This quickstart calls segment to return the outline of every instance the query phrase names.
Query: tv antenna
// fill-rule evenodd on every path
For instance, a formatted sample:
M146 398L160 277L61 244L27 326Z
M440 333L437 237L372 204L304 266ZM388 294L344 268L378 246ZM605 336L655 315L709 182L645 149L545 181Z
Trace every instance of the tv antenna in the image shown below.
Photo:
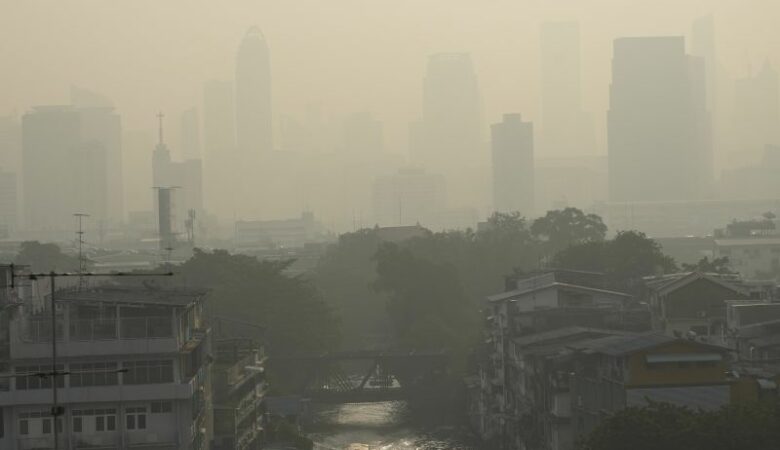
M89 214L81 213L75 213L74 215L77 219L78 227L76 233L76 241L78 249L78 259L79 263L78 272L78 290L84 290L87 286L87 279L84 275L87 271L87 260L83 251L83 247L85 242L84 238L85 232L83 228L83 219L90 216Z

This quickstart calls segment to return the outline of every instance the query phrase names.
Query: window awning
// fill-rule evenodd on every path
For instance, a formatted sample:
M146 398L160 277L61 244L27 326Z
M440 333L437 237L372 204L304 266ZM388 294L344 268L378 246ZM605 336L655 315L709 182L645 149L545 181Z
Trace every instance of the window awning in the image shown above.
M657 363L680 362L715 362L722 361L723 357L717 353L671 353L667 354L651 354L646 356L647 363Z

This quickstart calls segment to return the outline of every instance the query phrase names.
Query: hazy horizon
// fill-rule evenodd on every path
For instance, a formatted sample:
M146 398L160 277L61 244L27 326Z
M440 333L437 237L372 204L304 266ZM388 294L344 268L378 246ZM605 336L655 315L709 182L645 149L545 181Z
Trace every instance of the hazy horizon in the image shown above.
M491 1L361 1L231 2L230 7L208 2L175 1L118 3L93 1L45 2L5 2L0 23L6 69L0 75L4 93L0 100L0 116L15 112L21 115L34 105L67 104L70 85L96 91L112 99L123 120L123 129L154 131L157 111L162 110L171 118L169 138L174 154L179 153L178 115L193 106L202 109L203 84L209 79L232 79L237 49L242 37L251 26L258 25L269 42L276 132L283 117L304 115L308 105L319 104L326 116L337 122L352 112L368 110L384 122L385 150L406 155L408 123L420 116L422 80L429 54L451 51L471 53L478 78L484 107L483 128L500 120L503 113L518 112L535 123L539 118L539 27L546 21L578 21L581 30L583 108L594 116L599 153L604 153L605 120L613 39L624 36L689 35L693 19L713 14L719 59L730 76L739 77L758 70L765 59L780 64L780 33L771 19L780 14L780 5L771 1L664 1L605 0L545 2Z

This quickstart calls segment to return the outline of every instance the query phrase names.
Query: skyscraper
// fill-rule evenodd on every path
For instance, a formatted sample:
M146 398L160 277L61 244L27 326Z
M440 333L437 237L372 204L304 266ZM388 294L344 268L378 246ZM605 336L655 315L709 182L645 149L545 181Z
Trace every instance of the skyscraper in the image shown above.
M523 121L520 114L504 114L502 122L491 126L491 136L493 179L493 209L498 212L520 212L527 217L532 216L534 212L534 190L535 176L533 123Z
M767 60L757 73L737 80L735 84L735 96L734 125L736 142L734 151L742 165L759 162L766 145L780 145L780 84L778 80L778 74Z
M590 116L582 110L581 95L581 60L579 23L574 22L550 22L542 25L540 39L541 71L542 127L541 152L546 156L570 156L592 155L596 153L594 131Z
M205 83L203 100L204 158L204 189L206 209L221 219L232 218L235 212L235 205L233 201L235 192L235 182L238 166L236 159L236 126L235 117L234 86L231 81L212 80Z
M181 135L182 159L201 159L201 148L200 129L199 116L197 108L193 107L184 111L181 116Z
M709 118L706 109L706 90L703 61L685 54L685 43L683 37L643 37L617 39L614 44L608 127L610 201L637 201L686 200L703 198L708 192L712 177L712 159Z
M257 155L271 152L273 148L272 122L271 85L270 62L268 45L261 31L256 27L252 27L245 35L240 45L236 60L235 84L236 124L236 134L238 150L253 162Z
M47 239L60 238L72 234L66 222L75 211L91 214L96 221L106 220L110 215L111 200L116 191L109 180L112 168L108 162L110 154L118 149L112 133L119 133L118 118L101 108L80 110L70 106L41 106L24 115L22 122L23 170L23 189L26 228ZM119 179L121 194L121 175Z
M96 155L102 152L105 167L98 171L105 180L107 190L106 195L108 203L104 216L96 211L90 212L96 220L108 220L114 223L121 223L124 218L124 204L122 162L122 134L121 117L114 111L113 107L107 106L103 107L81 107L77 109L80 117L81 139L91 154ZM94 182L102 184L103 180ZM86 156L85 152L80 155Z
M440 53L429 57L423 88L422 122L415 132L412 159L432 172L443 174L446 179L450 196L456 206L474 206L481 207L487 204L487 187L481 182L485 179L477 173L487 169L488 161L482 140L480 98L476 73L470 55L465 53Z

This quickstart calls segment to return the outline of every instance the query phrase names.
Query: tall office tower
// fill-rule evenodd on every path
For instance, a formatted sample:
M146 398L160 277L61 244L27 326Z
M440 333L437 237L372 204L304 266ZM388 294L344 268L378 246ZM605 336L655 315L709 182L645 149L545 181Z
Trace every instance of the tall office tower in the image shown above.
M220 80L210 80L204 86L203 108L204 164L204 184L205 206L207 210L221 219L233 219L236 210L235 199L235 182L238 166L236 159L236 133L234 90L233 82Z
M8 115L6 116L0 116L0 166L18 174L21 172L21 125L16 115Z
M97 211L89 212L97 222L107 220L114 223L121 223L124 218L124 204L122 160L122 132L121 119L111 106L96 107L81 107L77 109L80 117L81 131L81 139L86 148L81 150L87 151L94 156L99 152L103 152L104 169L95 175L105 180L92 180L93 183L106 183L106 189L105 194L108 202L104 214ZM91 160L89 164L94 164Z
M445 208L446 202L445 179L442 175L426 173L423 169L403 169L394 174L377 177L372 188L372 198L374 221L381 226L393 226L398 225L405 226L419 224L423 225L432 220L437 213L441 213Z
M7 171L0 168L0 238L6 239L16 231L18 226L18 186L17 177L15 173L11 171Z
M147 130L131 130L123 132L123 178L125 197L125 206L128 213L136 213L141 211L152 212L153 204L149 189L154 186L152 172L152 166L150 162L149 148L153 147L154 139L153 134Z
M72 230L65 230L73 213L77 205L73 171L77 158L73 155L82 144L80 114L76 109L69 106L39 106L23 116L22 122L23 172L23 189L25 212L25 228L29 231L33 231L42 238L59 238L68 234Z
M709 15L698 19L693 22L691 38L691 55L704 59L706 82L707 104L707 108L710 112L714 112L717 108L717 97L719 92L718 85L718 67L717 54L715 40L715 30L713 16Z
M551 22L542 25L540 38L542 119L541 128L541 153L549 157L592 155L596 153L595 134L590 116L582 110L581 97L581 60L579 23L573 22Z
M608 129L610 200L616 202L701 199L708 193L712 179L712 159L709 118L707 113L703 62L699 59L686 55L684 37L640 37L617 39L614 43Z
M199 159L202 157L201 152L201 146L200 129L199 116L197 108L193 107L183 112L181 116L181 135L182 159Z
M533 123L523 121L520 114L504 114L502 122L491 126L491 135L493 179L493 209L498 212L520 212L527 217L532 217L534 213L534 195L535 173Z
M237 56L235 78L236 130L237 146L240 153L246 156L248 162L258 160L257 156L271 152L273 148L272 123L271 82L269 51L267 43L261 31L256 27L252 27L245 35L240 45Z
M488 159L484 151L481 133L481 108L477 79L471 57L464 53L442 53L433 55L429 58L423 86L423 110L422 121L416 155L412 155L415 161L433 172L445 174L450 192L450 198L459 206L484 206L487 202L487 187L479 184L480 177L476 172L487 167Z
M344 151L349 154L374 155L381 153L383 149L383 123L374 118L370 112L361 112L349 115L344 122Z
M759 162L766 145L780 145L780 90L778 86L778 74L767 60L757 74L737 80L735 86L735 109L734 113L735 143L735 151L740 157L742 165Z

